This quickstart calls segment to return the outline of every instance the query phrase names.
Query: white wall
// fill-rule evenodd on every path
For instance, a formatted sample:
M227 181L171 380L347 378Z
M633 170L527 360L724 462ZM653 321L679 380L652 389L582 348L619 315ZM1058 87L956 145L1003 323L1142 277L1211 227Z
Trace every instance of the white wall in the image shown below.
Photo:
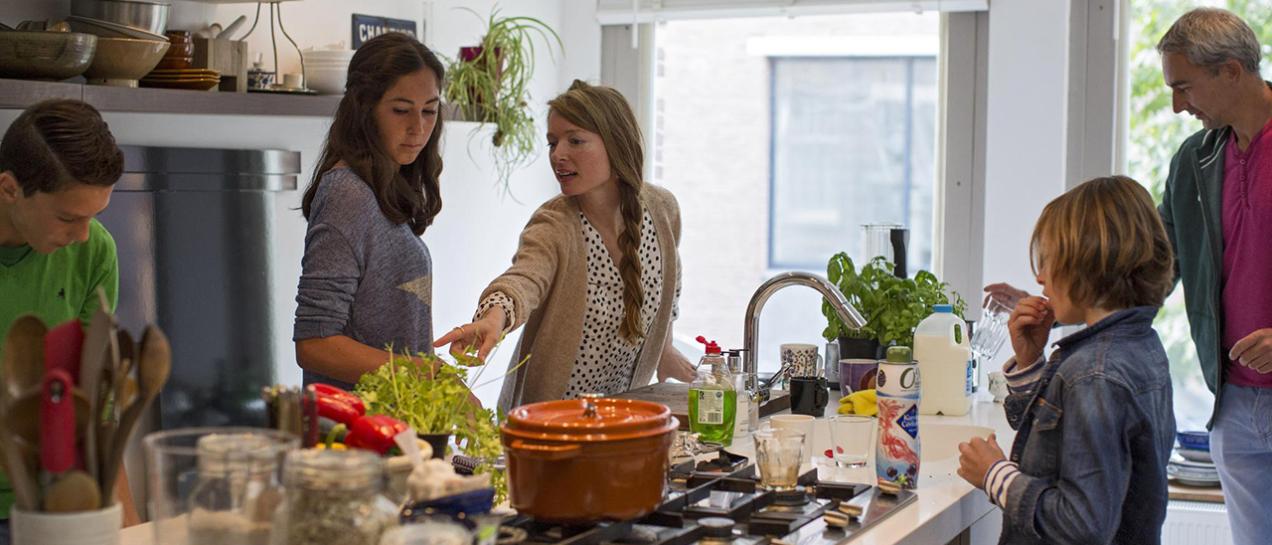
M1064 191L1069 27L1069 0L994 0L990 5L988 66L985 203L984 283L1005 281L1034 293L1040 291L1029 265L1028 242L1035 222L1045 204ZM1005 359L1009 350L1003 350L999 359Z
M480 290L508 265L519 233L535 207L558 190L543 156L512 177L512 198L506 197L496 185L488 154L489 132L473 133L475 123L450 123L444 135L443 211L424 236L435 263L433 324L437 334L471 319ZM228 148L275 148L301 151L302 171L299 190L280 194L276 207L276 260L274 305L283 311L275 318L277 359L280 363L280 383L297 384L301 381L290 336L306 223L297 208L329 126L329 119L314 117L244 116L108 113L103 114L120 144ZM456 1L377 0L361 2L353 9L344 0L309 0L282 4L289 34L303 47L349 40L351 12L427 21L425 43L440 53L453 56L461 46L475 44L480 38L485 18L495 1ZM564 59L559 51L537 48L537 73L531 85L532 107L541 127L547 101L561 91L574 77L599 81L599 26L594 23L594 4L573 0L522 0L501 3L502 14L536 16L560 32L566 50L580 53ZM212 21L227 24L240 13L253 13L254 4L211 5L179 0L174 2L171 28L195 28ZM6 8L0 19L12 25L23 19L61 18L69 12L69 0L49 0L42 2L21 2L17 9ZM514 335L483 376L483 382L501 376L516 341ZM487 406L495 404L499 386L496 382L477 392ZM257 37L269 37L263 22L250 39L252 51L258 50ZM0 131L19 113L13 110L0 110ZM295 58L279 51L284 73L291 70ZM478 12L480 18L458 8L462 6Z

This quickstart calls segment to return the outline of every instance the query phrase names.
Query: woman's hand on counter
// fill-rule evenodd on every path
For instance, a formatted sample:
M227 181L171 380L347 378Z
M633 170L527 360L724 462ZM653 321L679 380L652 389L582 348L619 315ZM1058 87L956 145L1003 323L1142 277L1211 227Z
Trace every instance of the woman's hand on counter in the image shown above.
M698 374L689 360L668 342L664 347L656 373L658 382L666 382L670 377L685 383L692 383Z
M434 348L439 348L450 343L449 352L454 356L459 357L469 353L475 348L477 359L483 362L501 338L505 317L504 311L496 306L487 311L480 319L454 328L434 342Z
M1012 345L1018 364L1028 365L1038 360L1042 355L1052 328L1056 321L1054 313L1046 299L1038 296L1029 296L1019 301L1009 318L1008 327Z
M987 440L979 437L974 437L969 442L960 443L958 448L960 453L958 475L978 489L984 489L986 475L990 468L997 462L1006 458L1003 452L997 443L995 434L991 434Z

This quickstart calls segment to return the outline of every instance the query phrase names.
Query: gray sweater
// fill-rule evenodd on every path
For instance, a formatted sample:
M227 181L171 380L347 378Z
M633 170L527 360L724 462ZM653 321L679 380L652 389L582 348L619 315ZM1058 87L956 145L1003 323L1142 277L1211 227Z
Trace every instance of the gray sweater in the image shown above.
M381 212L373 190L349 168L335 168L324 174L312 204L298 289L293 341L343 335L374 348L392 347L397 354L404 351L432 353L431 295L432 291L431 258L427 247L407 224L394 224ZM304 383L322 382L348 389L353 385L318 374L305 371Z

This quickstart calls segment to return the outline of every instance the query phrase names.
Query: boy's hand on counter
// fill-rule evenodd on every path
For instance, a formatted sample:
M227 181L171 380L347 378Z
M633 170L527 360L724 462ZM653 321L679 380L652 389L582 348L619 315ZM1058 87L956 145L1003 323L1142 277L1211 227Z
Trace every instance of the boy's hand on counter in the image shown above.
M1042 355L1052 328L1056 320L1054 313L1046 299L1038 296L1030 296L1020 300L1008 321L1008 328L1017 363L1036 362Z
M1255 331L1238 341L1230 351L1229 358L1233 361L1250 368L1262 374L1272 373L1272 328L1263 328Z
M1006 458L1003 452L997 443L995 434L991 434L987 440L979 437L974 437L969 442L960 443L958 448L960 453L958 475L978 489L984 489L986 475L990 468L997 462Z

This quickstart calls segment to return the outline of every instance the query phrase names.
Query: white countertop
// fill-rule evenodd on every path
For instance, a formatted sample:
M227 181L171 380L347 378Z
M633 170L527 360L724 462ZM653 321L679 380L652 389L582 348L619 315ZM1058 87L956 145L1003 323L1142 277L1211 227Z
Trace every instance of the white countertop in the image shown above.
M915 491L917 496L914 502L880 522L875 526L845 542L854 545L884 545L905 544L944 545L997 508L990 503L986 495L957 476L957 445L940 445L925 441L921 430L920 437L923 450L953 449L954 456L936 461L924 460L920 467L921 477ZM986 394L982 400L974 403L968 415L956 417L922 415L919 426L935 424L940 425L963 425L982 426L993 429L998 443L1005 452L1009 452L1015 433L1007 423L1002 405L993 403ZM998 536L996 532L991 538L996 544Z
M843 543L855 545L944 545L997 508L990 504L985 494L974 488L956 475L957 463L957 444L934 443L931 438L924 440L924 430L931 426L962 430L964 426L981 426L995 430L999 444L1007 452L1015 432L1007 425L1002 405L993 403L986 398L973 404L969 415L954 417L921 415L920 420L920 438L924 453L921 464L921 474L914 502L891 515L867 531L853 536ZM120 545L153 545L153 524L147 523L124 529L121 533ZM741 441L729 450L745 454L752 450ZM835 471L821 464L819 471ZM820 452L819 445L815 444L813 452ZM827 413L833 413L834 402Z
M857 533L844 540L841 544L862 545L905 544L944 545L997 508L990 503L985 494L957 476L958 461L957 444L975 435L987 435L992 430L1004 452L1009 452L1014 432L1007 423L1002 405L993 403L987 394L978 394L969 414L957 417L920 415L920 437L921 451L920 476L914 501L863 532ZM868 470L856 470L847 477L820 453L829 447L827 426L820 418L814 425L811 461L800 472L816 467L822 480L874 483L874 462L872 453ZM749 440L735 441L727 450L749 457L753 455L754 448ZM834 415L836 393L832 392L832 403L827 408L826 415ZM996 544L998 536L996 528L991 540Z

